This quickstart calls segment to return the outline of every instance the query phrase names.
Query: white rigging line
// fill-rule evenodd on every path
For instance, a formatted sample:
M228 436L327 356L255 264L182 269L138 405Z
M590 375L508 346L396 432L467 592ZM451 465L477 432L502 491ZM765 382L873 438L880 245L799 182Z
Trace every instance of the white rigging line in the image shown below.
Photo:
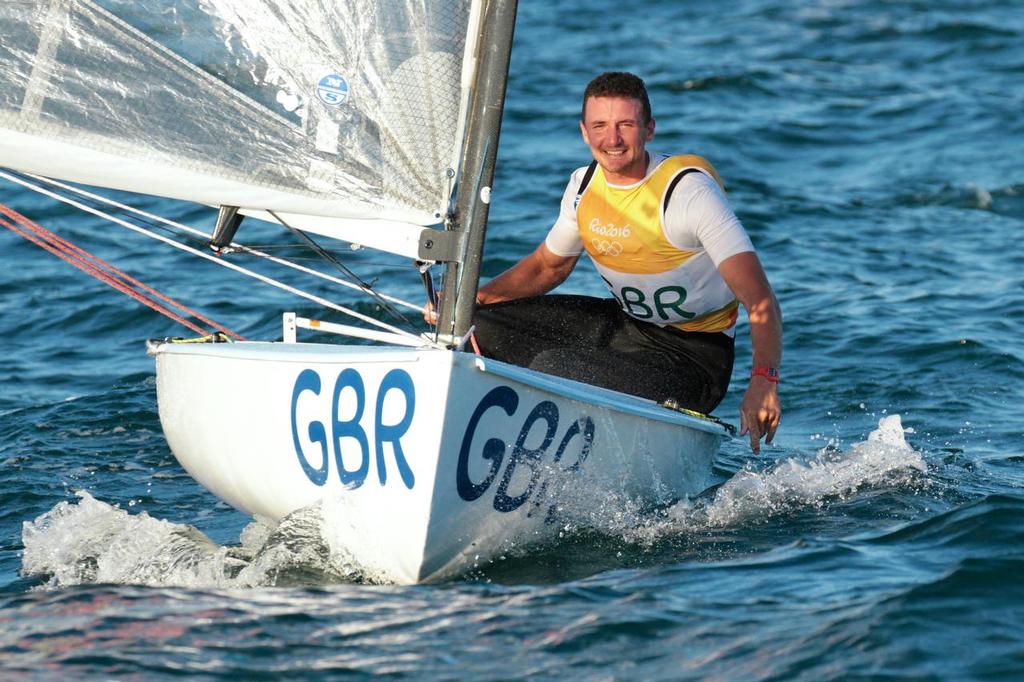
M185 245L141 227L110 215L73 199L61 195L0 170L0 177L43 195L57 200L89 213L105 219L129 229L243 274L250 276L272 286L314 302L325 307L351 316L378 327L410 341L416 341L416 345L443 346L434 342L335 303L283 283L200 250ZM152 217L165 222L157 216ZM205 239L206 234L199 232Z
M204 239L209 239L209 235L200 230L119 202L114 200L64 183L47 177L29 173L22 174L34 179L141 216ZM272 262L339 285L365 293L363 287L357 284L273 255L265 252L232 242L231 246L252 255L264 258ZM424 307L384 293L374 291L376 295L389 302L402 306L420 313L425 312ZM11 178L5 174L4 177Z

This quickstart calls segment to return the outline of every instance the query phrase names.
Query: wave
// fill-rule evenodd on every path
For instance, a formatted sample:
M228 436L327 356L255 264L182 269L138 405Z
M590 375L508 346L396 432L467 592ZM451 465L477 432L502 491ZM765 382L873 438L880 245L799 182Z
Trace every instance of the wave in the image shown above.
M829 447L821 449L815 458L806 462L794 458L784 459L765 471L743 470L721 486L710 501L682 501L668 512L672 522L687 528L717 528L762 522L769 518L790 512L824 508L829 502L848 500L866 488L882 486L900 487L913 485L927 469L923 456L906 442L904 429L899 415L890 415L880 419L877 430L871 432L866 441L854 444L848 452L838 452Z
M242 531L238 545L221 546L193 526L157 519L144 512L135 514L98 500L85 491L79 491L77 504L66 500L23 528L23 576L45 577L45 586L54 588L85 584L136 584L156 586L227 588L359 581L358 569L332 553L321 535L324 527L317 507L298 511L277 524L256 519Z
M766 72L753 71L747 72L716 74L695 77L683 80L674 79L653 85L651 89L654 93L662 89L669 93L681 93L691 91L735 90L741 93L749 93L754 92L773 97L779 97L779 89L770 83L764 82L772 80L771 74Z
M896 197L894 205L911 207L934 206L942 206L987 211L1019 218L1024 210L1024 182L991 189L972 183L962 185L953 185L947 184L937 189L921 191Z

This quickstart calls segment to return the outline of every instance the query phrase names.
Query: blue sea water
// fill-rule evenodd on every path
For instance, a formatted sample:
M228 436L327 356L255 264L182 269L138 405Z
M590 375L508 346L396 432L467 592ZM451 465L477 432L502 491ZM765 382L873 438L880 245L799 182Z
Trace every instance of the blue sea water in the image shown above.
M1010 0L908 2L743 0L733 3L651 1L639 9L598 0L587 3L520 3L484 276L495 275L537 244L554 218L568 173L588 159L577 132L578 94L591 76L605 69L631 69L647 79L658 123L653 150L700 153L714 161L769 273L785 313L784 419L774 446L754 457L741 440L725 444L715 467L721 486L706 496L651 514L596 507L597 529L567 533L560 544L504 559L447 584L411 587L359 585L313 549L282 540L264 557L250 554L270 532L218 501L187 476L166 447L157 417L152 362L144 353L144 339L182 333L175 325L43 253L13 234L0 233L0 677L194 678L681 679L1024 679L1024 269L1024 11ZM278 338L280 312L305 305L4 182L0 200L251 338ZM134 196L132 203L184 223L210 225L206 208ZM716 414L733 423L749 366L745 323L741 323L733 389ZM562 290L601 295L593 270L584 265ZM366 257L359 265L371 276L388 274ZM396 292L416 298L415 282Z

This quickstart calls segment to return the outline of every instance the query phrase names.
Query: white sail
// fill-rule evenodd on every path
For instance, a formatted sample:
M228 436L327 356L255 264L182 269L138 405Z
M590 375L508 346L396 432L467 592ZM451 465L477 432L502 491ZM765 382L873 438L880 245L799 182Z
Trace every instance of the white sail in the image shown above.
M318 216L319 233L335 234L326 218L382 220L384 224L439 224L446 212L457 172L479 12L473 0L414 1L410 0L83 0L17 1L0 3L0 165L79 182L205 203L284 213L302 224L301 216Z

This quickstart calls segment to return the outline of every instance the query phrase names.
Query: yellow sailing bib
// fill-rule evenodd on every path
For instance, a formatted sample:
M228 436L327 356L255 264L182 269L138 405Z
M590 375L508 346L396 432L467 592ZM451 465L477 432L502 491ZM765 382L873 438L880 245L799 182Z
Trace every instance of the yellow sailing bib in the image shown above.
M664 231L664 211L669 190L687 169L695 169L712 177L722 187L722 181L710 163L697 155L667 157L642 181L627 187L608 185L599 166L578 203L576 214L580 235L585 249L625 312L635 318L664 326L669 325L688 331L731 333L737 317L738 303L704 249L683 250L670 243Z

